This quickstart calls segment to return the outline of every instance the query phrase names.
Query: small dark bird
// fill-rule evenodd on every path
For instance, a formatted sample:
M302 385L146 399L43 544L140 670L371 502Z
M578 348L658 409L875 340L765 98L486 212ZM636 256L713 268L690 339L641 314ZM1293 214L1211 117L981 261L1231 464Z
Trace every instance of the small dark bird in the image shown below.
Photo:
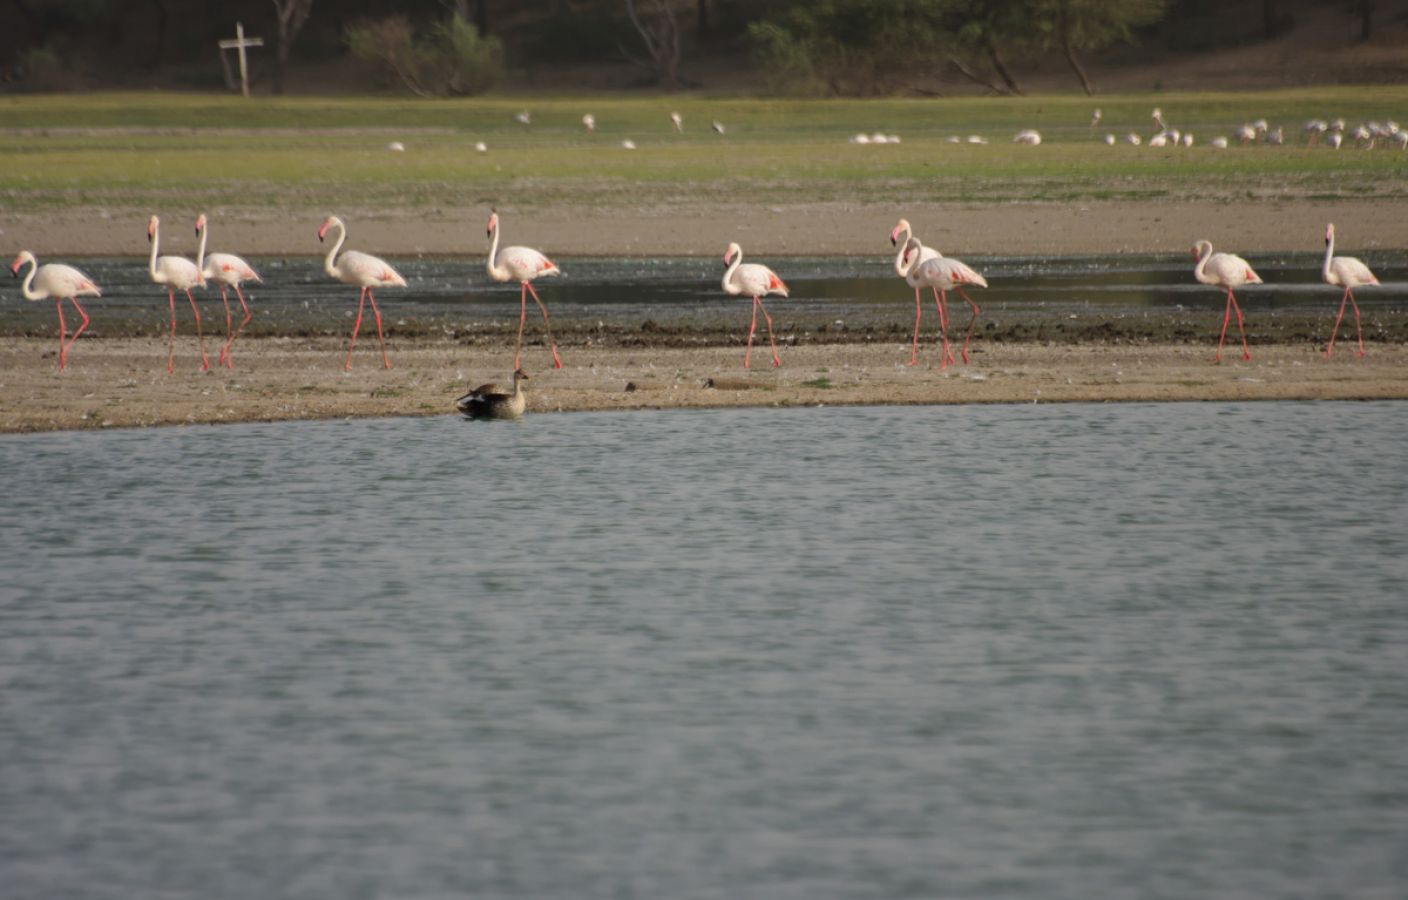
M470 418L496 418L511 419L521 417L526 408L526 396L520 383L531 379L520 367L513 374L513 393L506 392L495 383L484 384L457 399L455 403L457 410Z

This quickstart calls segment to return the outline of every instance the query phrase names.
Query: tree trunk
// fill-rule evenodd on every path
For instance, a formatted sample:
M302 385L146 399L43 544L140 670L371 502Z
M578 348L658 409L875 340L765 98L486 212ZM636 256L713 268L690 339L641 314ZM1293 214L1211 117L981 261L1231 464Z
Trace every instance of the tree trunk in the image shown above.
M986 48L994 69L1007 87L1011 93L1021 95L1023 92L1002 59L995 43L989 40Z
M1375 6L1374 0L1360 0L1359 5L1358 3L1361 20L1360 41L1367 41L1372 37L1372 18Z
M707 0L697 0L697 22L696 31L698 39L702 41L707 38L710 28L708 5Z
M1070 42L1064 42L1063 49L1067 60L1079 80L1086 95L1093 96L1094 92L1087 74L1079 60Z
M309 15L313 0L271 0L277 11L277 33L275 63L272 86L272 92L277 95L284 95L287 75L287 65L292 46Z
M955 56L949 55L949 61L956 71L973 82L990 90L996 94L1008 94L1009 92L976 72Z
M489 23L487 5L487 0L476 0L475 13L475 25L481 37L487 36L489 31Z
M1263 0L1262 5L1263 31L1266 38L1274 38L1279 30L1278 0Z
M153 70L158 68L164 55L164 47L169 21L169 13L164 0L152 0L157 12L157 23L154 36L155 46L147 67Z

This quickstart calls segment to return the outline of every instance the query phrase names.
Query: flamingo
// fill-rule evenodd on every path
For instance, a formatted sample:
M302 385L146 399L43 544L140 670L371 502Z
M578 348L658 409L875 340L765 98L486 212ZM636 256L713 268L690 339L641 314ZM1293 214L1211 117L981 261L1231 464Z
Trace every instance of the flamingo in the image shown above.
M946 292L956 289L971 308L972 314L960 355L966 365L969 361L968 347L980 307L964 292L963 285L974 285L986 288L988 284L983 276L961 261L945 257L936 249L932 258L921 262L916 259L911 265L913 269L912 281L908 276L907 281L929 286L934 293L940 316L941 326L944 330L945 357L939 369L944 369L953 361L946 335L947 323Z
M1341 303L1329 343L1324 355L1327 360L1332 355L1335 338L1344 314L1346 301L1353 306L1358 336L1358 357L1365 355L1359 309L1352 295L1352 287L1364 285L1379 285L1378 279L1363 262L1355 257L1333 256L1335 235L1334 225L1330 223L1325 236L1326 249L1322 269L1322 280L1328 284L1345 288Z
M487 226L487 233L491 240L487 265L487 273L497 281L504 282L516 279L520 284L521 313L515 362L515 369L520 368L523 329L526 321L526 296L531 293L540 309L542 314L555 368L563 367L551 333L548 312L531 283L534 279L544 276L556 276L560 274L558 266L536 249L519 246L510 246L499 250L499 219L496 211L492 211Z
M1098 125L1102 117L1102 113L1101 109L1097 108L1093 110L1089 128L1093 128Z
M197 286L205 287L206 281L199 267L187 258L175 256L159 256L159 218L154 215L149 219L148 234L151 249L149 267L150 278L154 283L167 285L170 313L170 331L167 374L174 373L174 338L176 326L174 291L179 289L184 291L192 309L198 335L203 371L209 371L208 359L204 348L200 314L191 293L191 288Z
M342 282L359 286L359 305L343 371L349 371L352 354L362 319L365 303L370 300L381 346L384 368L390 368L385 344L381 318L372 290L376 286L406 287L406 280L382 259L350 249L338 256L346 237L347 230L344 222L336 216L328 216L318 230L319 241L324 241L328 230L336 228L339 235L326 256L324 268L327 274Z
M767 325L772 352L774 368L781 365L772 328L772 320L760 298L773 293L788 298L789 290L783 281L768 267L757 264L742 264L743 254L739 244L732 242L728 245L723 259L727 269L722 280L722 289L732 296L752 295L753 310L743 366L750 369L751 348L756 330L757 312L761 307Z
M582 123L585 130L589 133L594 132L596 124L594 116L590 113L585 113L582 118Z
M18 277L21 268L28 263L32 267L22 283L21 294L26 300L35 301L51 297L55 299L60 327L60 344L58 365L60 372L65 368L67 353L90 322L89 317L77 300L77 296L101 296L101 290L87 275L72 267L62 264L48 264L39 266L35 257L29 250L20 251L10 267L13 276ZM66 329L63 312L63 302L65 298L71 302L82 318L82 322L65 344Z
M262 279L245 260L235 255L220 253L205 254L205 250L208 236L206 215L202 213L198 216L195 227L200 240L196 265L200 268L204 278L218 283L227 318L227 339L220 352L217 363L224 363L227 368L232 368L231 347L235 339L252 317L240 287L242 281L251 280L262 284ZM238 329L233 329L227 291L229 287L234 287L244 314L243 319Z
M1192 249L1197 263L1194 270L1195 279L1201 283L1227 288L1225 315L1215 360L1220 361L1225 334L1231 314L1235 310L1244 348L1243 361L1251 359L1246 339L1242 313L1233 293L1233 288L1247 284L1262 284L1262 280L1244 259L1233 254L1212 252L1212 244L1205 240L1198 240Z
M924 284L915 278L919 265L939 255L937 251L924 245L913 235L911 226L907 219L901 218L890 234L891 244L900 247L895 260L895 272L914 289L916 313L910 365L917 364L917 343L922 310L920 293ZM951 357L946 332L947 325L945 309L939 304L938 312L943 343L944 367ZM900 240L901 233L905 239Z
M670 118L672 125L672 130L676 133L682 133L683 128L682 126L683 120L681 114L676 111L670 113Z
M1306 122L1302 129L1306 139L1307 146L1314 146L1318 141L1329 129L1329 124L1326 120L1313 119Z
M521 382L532 379L521 369L516 369L513 375L513 386L512 393L505 392L498 384L492 383L482 385L455 400L456 409L470 418L520 418L526 409L526 397Z

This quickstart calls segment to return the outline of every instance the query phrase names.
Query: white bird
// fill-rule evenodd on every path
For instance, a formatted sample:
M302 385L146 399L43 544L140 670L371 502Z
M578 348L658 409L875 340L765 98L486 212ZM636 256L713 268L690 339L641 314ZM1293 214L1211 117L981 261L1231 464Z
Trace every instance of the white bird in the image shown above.
M1102 117L1102 113L1101 109L1097 108L1093 110L1089 128L1093 128L1098 125Z
M1346 127L1346 121L1342 118L1335 118L1329 122L1328 127L1329 131L1334 132L1343 132Z
M582 123L585 130L589 133L594 132L596 125L595 117L590 113L585 113L582 118Z
M1263 137L1269 130L1269 123L1263 118L1254 121L1250 124L1256 134Z
M1161 109L1156 107L1152 110L1151 117L1156 127L1162 131L1168 129L1162 114Z
M964 291L964 285L972 285L987 288L988 284L983 276L961 261L945 257L935 249L935 256L921 263L915 260L914 280L936 292L936 301L940 311L941 324L945 333L945 345L947 345L947 323L946 292L955 289L971 307L972 313L960 355L965 364L969 363L968 347L976 320L980 313L980 308ZM952 360L951 352L945 350L945 359L940 368L945 368Z
M184 291L192 308L197 331L203 370L209 371L208 359L204 348L200 314L189 289L198 286L205 286L205 279L199 267L188 258L173 256L159 256L159 218L154 215L149 218L148 236L151 247L149 265L149 276L154 283L167 285L170 311L170 332L167 374L174 372L174 338L176 325L174 293L177 289Z
M785 283L768 267L757 264L742 264L743 255L739 244L735 242L729 244L723 259L727 268L721 283L724 291L731 296L752 296L753 309L743 367L750 368L751 348L756 331L757 313L761 307L765 318L771 346L774 367L781 366L772 327L772 320L760 298L773 293L788 298L789 291Z
M869 135L862 133L858 133L849 139L849 143L860 145L867 145L871 143L871 139Z
M324 267L328 275L341 282L359 286L359 305L345 363L344 370L348 372L366 301L371 303L383 357L384 368L390 368L384 337L381 317L373 293L373 287L406 287L406 280L382 259L351 249L338 255L346 239L347 230L343 221L335 216L328 216L318 229L319 240L323 243L330 228L339 231L336 240L326 256Z
M487 152L487 144L481 141L475 143L474 148L477 152Z
M1250 124L1243 124L1234 130L1234 136L1241 145L1246 146L1257 138L1257 130Z
M491 418L514 419L521 417L526 408L526 396L521 383L531 378L520 369L513 372L512 393L505 392L495 383L483 384L455 400L456 409L470 418Z
M1314 146L1318 141L1328 130L1328 124L1325 120L1313 119L1306 122L1303 128L1303 134L1305 135L1307 146Z
M966 140L968 144L985 145L989 143L988 140L978 135L969 135Z
M945 139L945 143L950 144L957 144L962 143L962 139L958 136L954 135L955 136L950 136Z
M888 143L888 136L878 132L871 135L871 144L884 144Z
M1041 144L1042 138L1039 132L1034 129L1025 129L1018 132L1013 139L1013 143L1034 146Z
M670 113L670 118L672 125L672 130L676 133L682 133L683 128L682 124L683 120L681 115L678 111Z
M394 152L404 152L406 148L402 142L395 141L388 143L387 150Z
M901 143L901 139L899 135L888 135L888 142L892 144L897 144Z
M721 135L725 134L725 126L717 120L714 120L711 126L714 132Z
M1327 136L1325 140L1326 144L1332 149L1338 150L1342 146L1343 134L1339 131L1332 131Z
M1267 133L1265 139L1268 144L1279 146L1284 144L1284 127L1278 126L1277 128Z
M1354 139L1357 145L1361 147L1373 148L1375 138L1371 130L1366 125L1360 124L1350 133L1350 137Z
M1229 145L1228 137L1223 136L1219 136L1212 139L1209 143L1211 147L1219 149L1226 149Z
M1107 145L1113 146L1116 142L1116 138L1114 134L1109 133L1105 135L1104 142Z
M500 232L499 218L496 211L492 211L487 226L487 234L491 240L486 270L491 277L500 282L516 281L520 283L521 310L514 369L520 368L523 331L526 319L526 296L531 293L540 309L551 350L555 368L562 368L561 360L551 334L548 312L530 282L539 277L553 277L560 274L560 268L539 251L530 247L510 246L499 250Z
M1247 284L1261 284L1262 280L1244 259L1233 254L1212 252L1212 244L1207 240L1198 240L1193 247L1194 258L1198 260L1194 271L1195 279L1201 283L1227 288L1227 296L1223 326L1215 359L1220 361L1225 334L1232 312L1235 310L1244 348L1243 360L1251 359L1246 340L1242 312L1233 294L1233 288Z
M240 286L242 281L249 280L262 284L262 279L244 259L235 255L223 253L205 254L208 232L206 215L202 212L196 220L196 232L200 239L196 263L207 281L215 281L219 286L227 320L227 339L217 360L232 369L231 349L234 340L252 318ZM237 329L232 328L232 319L227 294L229 286L235 289L244 314L243 320Z
M631 150L637 149L637 146L633 140L628 138L622 140L620 145L622 149Z
M1338 313L1328 346L1324 355L1327 360L1332 355L1335 339L1345 311L1346 302L1353 305L1358 339L1358 356L1365 356L1359 310L1351 289L1356 286L1380 284L1378 279L1364 263L1355 257L1334 256L1335 229L1333 224L1329 224L1325 237L1326 248L1322 269L1322 280L1329 285L1345 287Z
M1125 138L1126 143L1133 146L1140 146L1142 142L1141 138L1138 134L1132 133L1128 133Z
M526 126L531 124L531 113L527 110L523 110L514 115L514 120L519 123Z
M915 278L918 265L938 256L938 251L923 245L917 237L913 236L911 225L906 219L901 218L891 232L890 237L892 245L899 247L895 261L895 272L914 289L915 301L915 325L909 366L917 363L917 344L922 310L920 294L923 284ZM946 312L943 306L938 304L936 296L936 305L940 319L940 326L943 343L943 366L947 365L951 358L946 331L947 327Z
M1168 137L1163 133L1159 133L1152 136L1147 143L1149 147L1165 147L1168 143Z
M1183 147L1190 147L1194 145L1195 141L1194 135L1191 132L1182 134L1180 142Z
M60 347L58 357L58 366L61 371L65 368L67 354L89 322L89 317L77 300L77 296L101 296L101 290L89 277L77 269L63 264L47 264L39 266L35 257L29 250L22 250L10 266L13 276L18 277L21 268L26 264L32 265L21 286L21 294L26 300L33 301L55 298L60 328ZM63 299L68 299L81 316L82 322L65 344L66 328L63 311Z
M1395 146L1401 150L1408 150L1408 131L1401 130L1394 133L1390 139Z

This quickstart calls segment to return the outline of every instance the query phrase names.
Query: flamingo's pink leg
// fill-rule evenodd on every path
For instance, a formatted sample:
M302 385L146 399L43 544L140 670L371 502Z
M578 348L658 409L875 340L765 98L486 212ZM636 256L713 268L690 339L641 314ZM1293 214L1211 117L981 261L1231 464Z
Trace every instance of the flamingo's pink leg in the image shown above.
M391 368L387 354L383 333L382 324L382 320L372 290L368 287L367 295L372 307L381 349L383 356L384 368L388 369Z
M535 290L530 283L526 283L529 291L531 292L541 311L554 362L554 367L560 369L562 365L556 346L551 334L548 313L545 306L537 295Z
M911 357L909 365L914 366L917 362L917 345L921 316L921 309L920 288L915 288L915 309L916 307L914 330Z
M174 338L176 327L176 316L174 306L174 288L169 288L168 292L170 312L170 329L168 359L168 374L174 373Z
M1235 312L1244 349L1243 360L1247 361L1251 359L1244 328L1243 315L1237 302L1229 288L1229 296L1231 299L1232 307Z
M960 285L957 289L966 302L972 307L972 316L965 336L965 340L961 352L961 356L965 364L969 363L968 349L969 343L974 327L976 320L980 313L980 309L976 303L971 300Z
M1220 361L1225 338L1225 334L1231 317L1232 297L1232 292L1229 287L1226 300L1224 318L1217 351L1215 355L1215 361Z
M761 300L757 300L758 305L762 310L765 318L771 347L774 367L780 367L780 359L774 337L772 325L772 320Z
M56 298L56 305L60 328L59 343L58 367L61 372L65 366L66 349L65 340L66 327L62 307L62 298Z
M1358 339L1358 351L1357 356L1362 358L1366 355L1362 338L1362 329L1359 310L1351 290L1347 290L1349 300L1355 314L1357 335ZM71 341L70 346L73 346Z
M1346 287L1332 331L1331 337L1326 350L1324 354L1324 358L1329 359L1332 355L1337 332L1342 320L1350 294L1350 289Z
M522 339L524 327L526 320L526 301L528 282L524 281L521 284L521 301L520 322L518 331L517 344L515 359L515 370L521 368L521 357Z
M202 361L202 370L208 372L209 368L208 360L204 346L200 315L189 288L185 292L192 308L198 335L198 340Z
M227 359L228 350L230 344L233 339L233 330L231 314L227 297L227 287L222 283L220 287L220 292L226 315L227 323L227 340L222 346L217 362L225 364L228 367L232 367Z
M750 368L750 362L751 348L754 338L756 330L757 311L759 304L758 298L754 296L752 308L752 317L748 334L744 361L743 366L746 369Z
M354 321L354 329L352 333L344 369L346 371L350 371L350 362L362 319L365 304L365 300L368 289L363 287L359 293L359 303L357 315Z
M940 324L941 338L941 358L940 371L945 370L952 360L950 345L947 336L947 329L948 323L945 292L940 291L936 288L931 287L934 297Z
M77 310L82 318L82 322L69 339L68 346L68 350L71 350L77 339L88 325L90 320L86 312L79 303L75 297L70 297L70 301ZM63 354L65 360L68 351L66 349ZM61 313L61 330L62 328L62 315Z

